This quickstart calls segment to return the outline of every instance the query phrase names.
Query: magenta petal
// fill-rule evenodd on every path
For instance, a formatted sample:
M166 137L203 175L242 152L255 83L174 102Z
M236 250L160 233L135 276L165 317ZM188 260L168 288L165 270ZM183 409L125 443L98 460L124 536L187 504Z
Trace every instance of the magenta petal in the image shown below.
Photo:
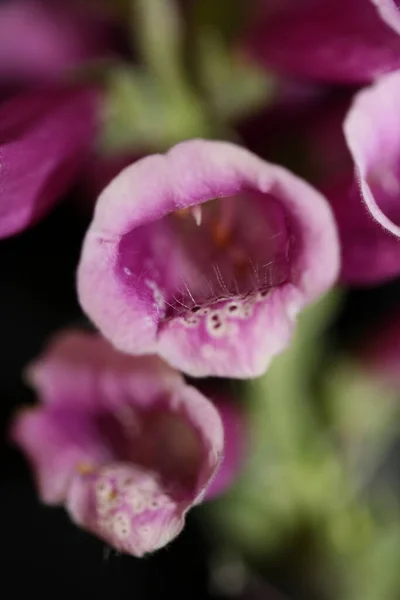
M203 498L218 468L223 449L223 427L217 410L200 392L186 384L182 377L155 357L135 358L120 354L101 338L90 333L66 332L54 340L46 353L29 369L29 376L43 404L34 410L23 411L15 417L11 430L11 438L24 451L32 466L42 500L48 503L64 504L75 522L102 538L118 549L139 556L157 549L175 537L183 527L186 512Z
M334 219L326 200L310 186L284 169L267 163L240 147L222 142L192 140L177 145L166 154L146 157L127 168L105 189L97 204L93 221L86 236L78 272L78 291L82 306L102 332L118 349L131 354L158 353L175 367L193 376L213 375L239 377L250 377L264 372L272 357L284 349L289 342L298 312L332 285L337 277L339 257Z
M358 93L345 121L344 128L347 143L353 159L362 197L373 217L386 229L396 236L400 236L400 71L381 78L378 82Z
M337 221L341 245L342 259L341 280L345 283L352 285L369 285L388 280L400 274L400 245L398 239L376 224L362 199L359 187L353 177L349 177L326 190L326 194L330 201Z
M212 394L213 400L221 418L224 430L224 454L219 468L206 494L206 499L211 499L225 492L233 484L245 462L247 447L247 438L248 436L247 425L243 408L233 401L228 397L221 397L217 394Z
M101 19L68 1L62 3L51 0L15 0L0 4L0 80L18 83L42 81L59 78L62 71L79 65L83 61L107 54L110 42L110 35L106 23Z
M390 1L370 0L280 0L273 6L266 2L253 28L249 33L247 45L253 57L267 66L296 76L317 78L326 81L367 82L385 73L400 68L400 38L393 29L398 29L398 20L394 16L395 7L389 7ZM380 13L374 4L379 4Z
M98 116L98 95L93 89L79 88L44 90L23 95L12 99L0 106L0 238L9 236L19 232L36 222L47 213L54 204L72 185L89 151L95 135Z

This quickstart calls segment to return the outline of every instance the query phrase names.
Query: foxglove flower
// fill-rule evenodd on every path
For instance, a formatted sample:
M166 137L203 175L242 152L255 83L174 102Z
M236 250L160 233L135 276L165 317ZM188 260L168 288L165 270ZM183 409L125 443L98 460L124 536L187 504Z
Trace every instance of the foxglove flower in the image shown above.
M396 8L396 1L390 0L281 0L273 2L262 0L255 24L250 30L246 44L253 58L270 68L297 76L316 78L325 81L352 82L364 83L389 72L400 68L400 16Z
M347 142L354 162L361 195L372 216L385 228L396 236L400 236L400 75L399 71L381 78L378 82L358 93L345 122L344 129Z
M284 169L267 163L245 150L232 144L192 139L177 145L166 154L146 157L127 168L104 190L97 203L94 218L85 239L78 275L78 291L83 308L105 336L120 350L133 354L159 354L175 367L193 376L213 375L246 378L263 373L274 355L282 351L289 343L298 312L330 287L337 277L339 250L334 220L326 200L310 186Z
M93 144L98 122L99 96L93 88L71 88L45 89L20 95L0 105L0 238L7 237L21 231L36 222L46 214L54 204L73 184L87 157Z
M217 410L200 392L185 383L181 375L167 366L157 357L131 357L117 353L105 340L94 334L71 331L60 335L45 353L29 370L29 378L41 401L40 407L25 410L17 416L12 426L11 437L27 455L33 467L42 500L47 503L64 505L73 521L106 541L118 550L138 556L161 548L178 535L184 524L185 515L192 505L202 501L218 467L223 449L223 427Z

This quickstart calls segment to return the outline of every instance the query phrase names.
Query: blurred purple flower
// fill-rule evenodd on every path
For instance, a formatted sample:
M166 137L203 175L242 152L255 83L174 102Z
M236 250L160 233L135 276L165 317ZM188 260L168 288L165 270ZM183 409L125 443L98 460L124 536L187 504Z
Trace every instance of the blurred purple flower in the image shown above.
M41 498L47 504L64 504L73 522L95 534L117 549L138 556L161 548L177 536L183 528L186 511L203 499L218 468L223 450L223 426L217 410L200 392L185 383L183 377L155 356L135 358L117 352L97 334L71 331L62 333L28 371L29 380L37 392L41 402L39 407L22 411L12 424L11 437L27 456L33 468ZM224 481L213 483L214 494L229 482L232 461L228 462L223 473ZM228 422L228 431L233 431Z
M91 11L75 2L56 2L52 0L12 0L0 4L0 82L9 84L34 83L57 79L64 71L78 66L85 61L110 55L113 47L112 30L110 24L101 14Z
M23 230L43 217L72 185L90 152L95 137L99 114L99 95L93 88L81 87L43 89L23 94L6 101L0 107L0 238L7 237Z
M315 78L325 81L352 82L367 82L383 74L400 68L400 15L393 0L278 0L274 2L260 0L258 12L245 42L246 47L253 57L270 69L274 69L297 76Z
M288 345L300 310L324 292L336 281L339 250L334 220L326 200L310 186L284 169L267 163L240 147L222 142L191 140L177 145L166 154L146 157L126 169L105 189L97 204L93 221L87 234L78 271L78 291L83 308L106 337L119 349L132 354L157 353L174 366L193 376L217 375L244 378L259 375L265 371L272 357Z

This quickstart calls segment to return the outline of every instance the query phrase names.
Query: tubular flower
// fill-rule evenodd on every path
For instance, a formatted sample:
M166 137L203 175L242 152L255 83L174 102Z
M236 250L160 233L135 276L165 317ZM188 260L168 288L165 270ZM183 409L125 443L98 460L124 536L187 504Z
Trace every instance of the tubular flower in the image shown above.
M328 289L335 281L339 265L339 250L334 220L327 201L310 186L283 168L267 163L245 150L232 144L192 139L177 145L165 155L155 155L144 158L122 171L101 194L84 243L78 274L78 292L83 308L105 336L120 350L133 354L159 354L170 364L192 376L216 375L243 378L260 375L265 371L272 357L288 345L300 310Z

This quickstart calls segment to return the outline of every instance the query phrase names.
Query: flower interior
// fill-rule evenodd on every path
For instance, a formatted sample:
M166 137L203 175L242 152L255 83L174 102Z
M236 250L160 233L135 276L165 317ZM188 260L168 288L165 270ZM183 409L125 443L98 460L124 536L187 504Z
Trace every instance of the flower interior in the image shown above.
M289 281L291 274L291 258L294 239L283 207L273 196L254 192L215 199L173 212L161 219L151 222L124 235L119 244L118 269L126 290L135 289L143 300L151 302L159 324L178 316L195 321L197 315L205 314L213 308L224 308L233 314L240 311L245 302L257 295L266 296L270 290ZM213 314L215 328L219 326L218 314Z

